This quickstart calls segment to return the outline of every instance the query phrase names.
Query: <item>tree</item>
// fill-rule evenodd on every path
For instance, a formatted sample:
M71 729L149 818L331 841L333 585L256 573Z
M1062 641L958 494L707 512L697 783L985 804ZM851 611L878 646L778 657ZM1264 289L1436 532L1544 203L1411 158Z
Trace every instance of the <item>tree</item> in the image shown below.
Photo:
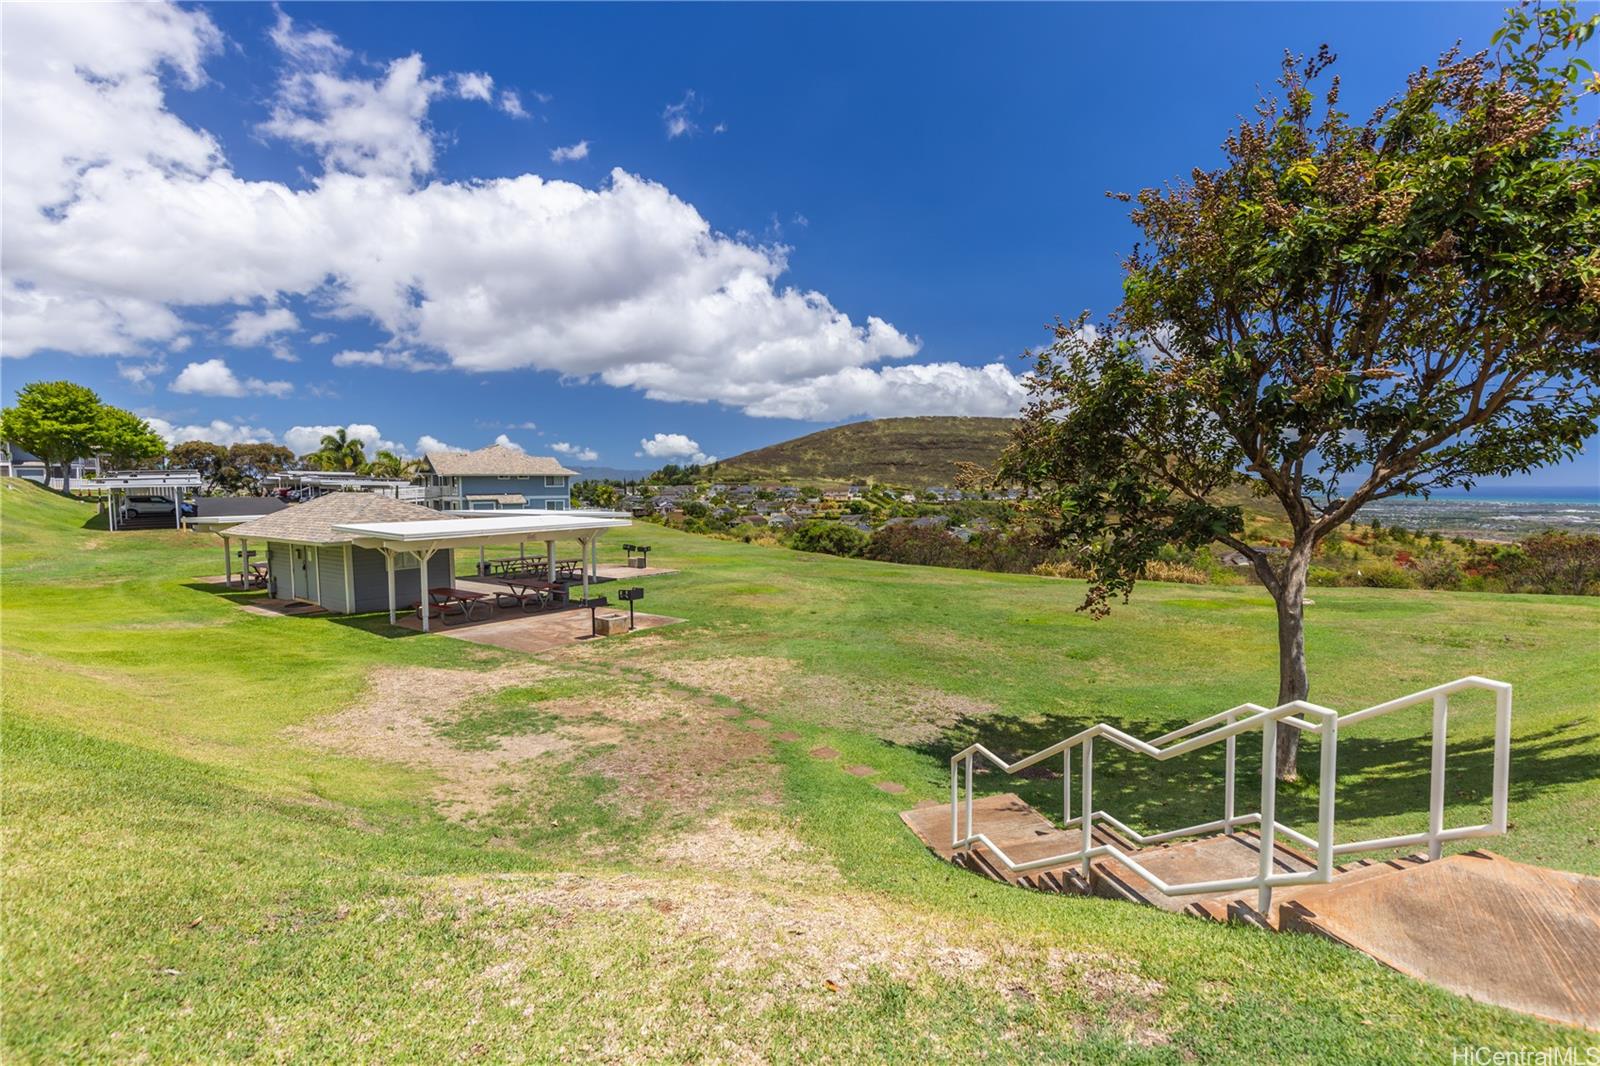
M370 476L384 478L401 478L406 476L406 461L394 452L387 450L380 450L369 465L367 471Z
M184 441L174 444L169 450L169 458L178 468L196 470L207 486L214 486L221 476L222 471L229 463L229 449L215 443L200 441Z
M110 405L101 405L98 412L92 448L108 457L112 466L117 469L133 469L162 456L166 450L165 441L151 429L148 422L129 411Z
M229 491L244 491L253 493L259 491L261 478L286 470L296 458L291 450L281 445L266 443L241 443L230 446L227 450L224 470L231 470L232 474L221 479Z
M101 409L100 397L90 388L66 381L32 382L18 391L16 405L0 411L0 437L46 461L46 484L52 462L60 468L63 492L68 489L69 463L92 452Z
M1025 486L1027 520L1045 541L1066 547L1093 577L1084 607L1099 617L1162 545L1197 546L1218 540L1243 554L1277 605L1280 704L1309 696L1302 613L1308 567L1316 546L1369 502L1529 470L1572 456L1595 431L1600 401L1600 143L1574 122L1580 104L1600 87L1574 53L1590 38L1600 17L1581 22L1572 5L1511 11L1493 56L1447 54L1361 125L1339 112L1337 78L1316 105L1313 87L1334 61L1325 49L1303 67L1285 58L1281 100L1268 99L1223 145L1223 166L1138 195L1132 217L1146 238L1125 261L1124 302L1105 327L1057 322L1054 345L1037 353L1028 406L996 474ZM1281 505L1293 532L1288 552L1274 556L1245 541L1240 508L1217 495L1238 482ZM1279 729L1278 775L1296 777L1298 730Z
M341 428L323 436L315 458L319 467L328 471L359 471L365 467L366 461L363 440L349 437L345 429Z
M809 521L798 525L788 537L788 546L795 550L850 557L860 555L867 542L866 535L855 529L837 522L823 521Z

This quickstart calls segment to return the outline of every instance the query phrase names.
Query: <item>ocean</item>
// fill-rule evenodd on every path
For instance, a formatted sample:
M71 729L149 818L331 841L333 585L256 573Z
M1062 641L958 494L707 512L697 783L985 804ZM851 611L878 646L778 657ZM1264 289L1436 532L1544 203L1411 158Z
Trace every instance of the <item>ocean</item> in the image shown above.
M1436 494L1429 499L1400 497L1377 501L1362 508L1353 522L1363 525L1376 518L1387 525L1493 540L1513 540L1550 529L1579 533L1600 533L1600 485L1509 489L1499 487L1469 494L1457 491Z

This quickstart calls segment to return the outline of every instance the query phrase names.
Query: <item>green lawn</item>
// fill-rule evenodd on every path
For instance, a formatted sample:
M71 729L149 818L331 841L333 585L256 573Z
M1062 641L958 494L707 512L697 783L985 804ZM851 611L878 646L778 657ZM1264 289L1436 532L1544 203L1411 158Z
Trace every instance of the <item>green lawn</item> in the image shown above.
M1446 1060L1454 1045L1541 1046L1584 1038L1423 986L1322 941L1223 927L1109 902L1036 895L987 883L932 860L898 822L900 809L947 794L946 757L974 737L1016 755L1101 718L1142 736L1275 690L1271 606L1257 589L1147 585L1103 623L1076 613L1078 583L838 560L648 529L653 559L682 571L646 580L646 608L688 621L538 659L389 629L383 617L263 618L237 609L241 596L197 580L221 570L216 539L166 532L109 535L87 507L20 482L0 488L0 623L3 627L3 1045L6 1061L275 1059L386 1060L990 1058L1089 1061ZM1315 700L1346 710L1474 672L1517 685L1510 835L1488 845L1514 858L1600 873L1600 727L1595 690L1600 603L1577 599L1319 588L1308 624ZM1420 828L1425 820L1427 711L1423 707L1341 737L1340 825L1347 838ZM1221 805L1215 756L1157 768L1106 755L1096 770L1097 802L1134 824L1162 828L1215 816ZM1487 809L1489 700L1451 721L1451 820ZM1060 781L983 779L982 789L1016 789L1051 810ZM1289 790L1285 809L1308 822L1314 792Z

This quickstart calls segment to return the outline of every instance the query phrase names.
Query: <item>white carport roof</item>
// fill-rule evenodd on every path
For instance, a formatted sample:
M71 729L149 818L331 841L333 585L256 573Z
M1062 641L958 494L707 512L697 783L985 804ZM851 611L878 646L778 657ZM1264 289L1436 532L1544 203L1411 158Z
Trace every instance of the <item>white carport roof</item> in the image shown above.
M183 524L197 531L206 532L220 532L238 525L263 517L261 513L238 515L218 515L191 517L183 518Z
M632 526L631 520L570 512L473 513L455 512L461 518L403 521L335 524L334 531L355 537L355 544L365 547L407 550L429 544L441 547L511 543L519 541L565 538L587 539L612 529Z

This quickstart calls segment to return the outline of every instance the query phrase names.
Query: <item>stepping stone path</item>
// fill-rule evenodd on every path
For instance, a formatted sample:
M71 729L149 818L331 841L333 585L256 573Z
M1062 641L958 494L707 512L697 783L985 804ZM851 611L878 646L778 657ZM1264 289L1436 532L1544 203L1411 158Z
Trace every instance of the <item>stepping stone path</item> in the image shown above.
M800 734L790 731L787 731L776 734L776 739L787 742L794 742L800 739Z
M820 746L810 750L809 754L816 758L820 759L829 760L837 758L839 754L836 750L826 746Z
M866 777L871 776L877 772L873 768L863 765L856 765L858 766L847 767L846 772L858 777Z
M758 718L751 718L744 723L748 728L757 729L767 729L771 727L771 723L764 719Z
M906 787L898 783L890 781L875 782L875 786L882 791L891 794L900 794L906 792Z

